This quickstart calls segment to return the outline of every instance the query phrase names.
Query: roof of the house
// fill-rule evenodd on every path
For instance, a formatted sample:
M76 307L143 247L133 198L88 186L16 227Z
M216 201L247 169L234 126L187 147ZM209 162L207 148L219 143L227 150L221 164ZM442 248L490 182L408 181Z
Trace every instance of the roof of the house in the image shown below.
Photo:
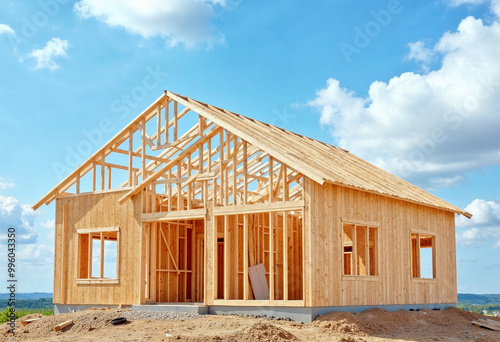
M381 169L345 150L293 132L220 108L167 91L164 94L176 101L257 147L270 155L300 172L311 179L321 184L327 182L403 200L461 214L470 218L471 214L390 173ZM138 192L156 178L154 176L146 179L129 192L125 197L129 197ZM47 201L49 193L34 207L36 208ZM152 106L164 99L160 97ZM106 149L112 140L100 150ZM139 118L138 116L131 124L135 123ZM59 184L64 185L65 180ZM52 190L57 190L57 186ZM97 151L95 155L101 152Z

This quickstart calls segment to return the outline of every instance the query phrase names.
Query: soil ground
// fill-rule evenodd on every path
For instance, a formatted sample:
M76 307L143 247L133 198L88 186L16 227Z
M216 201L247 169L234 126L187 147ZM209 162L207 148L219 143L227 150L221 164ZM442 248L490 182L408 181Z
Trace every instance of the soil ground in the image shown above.
M319 317L312 323L304 324L283 320L264 318L210 315L192 319L158 320L133 319L135 313L119 309L90 309L83 311L52 316L44 316L37 314L28 315L16 321L16 335L9 334L7 323L0 325L0 340L7 341L162 341L338 341L346 342L363 341L371 342L380 341L500 341L500 332L474 326L471 321L486 317L473 313L467 312L456 308L436 311L431 310L390 312L380 309L373 309L354 314L350 313L333 312ZM130 319L123 325L111 325L110 319L126 315ZM54 332L54 326L70 319L75 323L58 332ZM42 318L25 326L21 325L20 321L38 317ZM500 322L500 318L487 318Z

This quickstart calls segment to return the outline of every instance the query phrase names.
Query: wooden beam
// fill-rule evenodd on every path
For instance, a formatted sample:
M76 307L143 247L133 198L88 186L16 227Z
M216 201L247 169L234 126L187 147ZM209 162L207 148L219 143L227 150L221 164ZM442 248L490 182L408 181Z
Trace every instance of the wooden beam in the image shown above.
M288 300L288 290L289 286L288 279L289 281L288 274L288 214L285 210L283 213L283 300ZM293 226L292 224L292 228L293 230Z
M208 209L193 209L191 210L173 211L167 212L145 213L142 214L141 217L142 222L165 221L187 220L196 219L200 219L205 218Z
M269 298L271 301L275 299L275 268L274 247L274 224L273 219L274 213L270 211L269 216Z
M231 242L229 236L229 217L227 214L224 218L224 272L223 270L224 278L224 292L223 290L225 300L229 300L230 294L230 263L231 259L230 252L230 244Z
M104 243L103 234L101 231L100 236L100 278L104 278Z
M247 153L247 142L243 141L243 192L243 199L242 204L246 206L248 199L248 175L247 170L248 166Z
M76 229L77 234L87 234L92 233L111 232L119 232L120 228L118 227L104 227L100 228L88 228Z
M157 111L157 142L156 146L160 146L161 144L161 108L160 103L158 103L156 113Z
M169 99L167 95L167 92L165 91L166 100L165 107L165 143L168 143L169 141L169 126L170 128L169 119Z
M267 151L281 161L286 163L290 166L297 167L297 170L305 174L310 178L320 184L323 184L324 180L322 176L317 176L317 173L311 168L304 167L298 164L292 159L275 149L261 143L258 138L255 138L245 132L244 128L240 128L230 125L210 112L210 107L205 107L200 103L191 99L185 99L172 92L167 91L168 96L172 98L176 101L187 107L191 107L195 111L202 115L219 126L230 130L241 138L264 151ZM217 111L215 108L211 110Z
M243 218L243 299L248 301L249 297L249 278L248 269L249 265L248 261L249 255L248 249L249 245L248 219L248 215L244 213Z
M162 238L167 248L169 255L177 273L180 274L179 269L176 262L174 257L171 251L170 246L163 232L163 230L160 230ZM170 234L169 235L170 237Z
M33 206L33 210L37 210L42 204L49 204L55 197L55 195L61 187L63 187L76 179L76 174L81 174L82 170L89 169L89 167L102 152L118 146L126 139L129 129L139 123L140 123L143 117L148 117L155 108L158 101L162 101L166 98L166 94L163 94L140 114L121 131L108 141L105 145L86 160L81 166L76 169L62 181L51 190L39 201Z
M192 152L192 148L186 150L179 155L177 157L166 164L158 170L151 176L144 180L137 186L119 199L119 203L122 204L128 199L134 195L140 192L143 188L147 186L154 180L161 176L173 166L177 163L185 158L189 154ZM203 137L201 137L193 147L197 147L197 144L203 143L211 138L217 134L221 129L215 126L208 134Z
M68 326L73 324L73 320L68 320L55 326L54 327L54 331L56 332L61 330Z
M68 206L66 203L63 207L62 231L61 257L62 258L61 271L61 290L62 304L68 304L67 297L67 290L68 286L67 281L67 272L68 274L67 265L67 252L68 248L67 243L68 221ZM77 266L80 267L80 265Z
M294 211L303 210L305 205L304 199L297 201L278 202L268 203L258 203L254 204L238 205L227 207L217 207L213 209L214 215L218 216L225 215L245 214L256 213L276 212L285 210L290 211Z

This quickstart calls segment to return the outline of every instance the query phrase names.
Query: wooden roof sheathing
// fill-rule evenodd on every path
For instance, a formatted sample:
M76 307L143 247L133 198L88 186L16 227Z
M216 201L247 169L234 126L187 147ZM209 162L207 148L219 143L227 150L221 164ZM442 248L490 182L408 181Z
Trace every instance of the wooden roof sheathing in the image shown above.
M356 156L348 151L278 127L198 101L167 91L167 96L171 97L200 114L265 151L274 157L288 164L319 183L327 182L374 193L458 213L470 218L471 214L388 172Z

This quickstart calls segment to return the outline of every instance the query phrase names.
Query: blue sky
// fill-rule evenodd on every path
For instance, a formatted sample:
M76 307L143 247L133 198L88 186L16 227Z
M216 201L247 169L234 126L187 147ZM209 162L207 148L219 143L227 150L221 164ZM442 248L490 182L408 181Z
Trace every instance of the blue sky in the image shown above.
M5 1L0 2L0 221L2 235L9 224L18 228L18 264L19 292L52 291L54 204L32 211L30 207L68 173L110 138L166 89L256 118L342 147L474 214L472 220L457 218L458 288L460 292L493 293L500 292L500 106L500 1L464 0L398 1L319 0L307 2L293 0L259 1L205 0L131 1L65 0ZM0 239L0 257L5 260L4 234ZM5 280L6 272L0 272L0 281Z

